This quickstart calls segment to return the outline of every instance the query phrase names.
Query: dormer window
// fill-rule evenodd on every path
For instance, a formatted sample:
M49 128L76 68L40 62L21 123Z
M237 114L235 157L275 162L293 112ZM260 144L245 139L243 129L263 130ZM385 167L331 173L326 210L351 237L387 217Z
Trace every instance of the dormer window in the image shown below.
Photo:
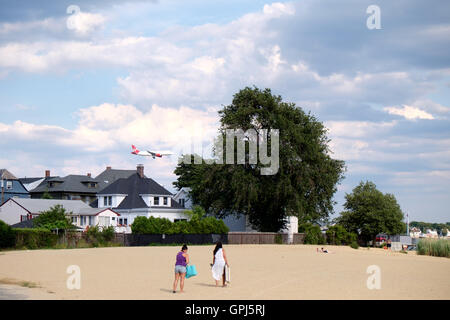
M105 196L104 199L104 204L105 208L107 206L112 206L112 196Z
M163 204L166 205L168 204L168 199L169 198L165 197L163 199Z
M180 206L181 205L184 209L185 205L185 199L179 199Z
M159 197L154 197L154 204L155 206L159 205Z
M8 190L12 189L13 185L12 181L7 181L6 184L6 189Z

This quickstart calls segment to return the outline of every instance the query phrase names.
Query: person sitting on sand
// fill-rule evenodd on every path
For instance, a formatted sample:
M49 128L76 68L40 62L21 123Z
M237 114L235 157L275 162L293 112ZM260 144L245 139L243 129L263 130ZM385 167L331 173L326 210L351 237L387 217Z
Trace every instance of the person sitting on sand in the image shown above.
M184 244L181 249L181 251L177 254L176 258L175 271L175 279L173 285L173 293L176 293L177 283L178 285L178 280L180 280L180 293L182 293L184 288L184 282L186 274L186 267L188 263L189 265L189 256L187 253L188 248L187 248L186 244Z
M217 287L219 284L220 279L222 279L224 288L226 286L225 273L225 265L229 266L228 265L228 262L225 251L222 246L222 244L219 240L217 243L213 253L212 275L215 280L216 284Z

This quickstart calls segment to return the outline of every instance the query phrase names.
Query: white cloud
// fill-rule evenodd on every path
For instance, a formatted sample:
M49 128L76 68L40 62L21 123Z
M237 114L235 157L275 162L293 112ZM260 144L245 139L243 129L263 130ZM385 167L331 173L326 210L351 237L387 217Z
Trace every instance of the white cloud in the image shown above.
M398 115L403 117L409 120L422 119L426 119L430 120L434 119L433 115L429 113L418 108L406 105L403 105L403 108L391 107L386 107L382 109L390 114Z

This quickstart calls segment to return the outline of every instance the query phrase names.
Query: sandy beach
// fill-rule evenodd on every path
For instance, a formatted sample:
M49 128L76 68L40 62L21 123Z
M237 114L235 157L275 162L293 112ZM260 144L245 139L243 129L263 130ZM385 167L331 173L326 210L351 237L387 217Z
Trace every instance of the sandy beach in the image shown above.
M450 259L416 255L413 251L406 254L390 252L380 249L361 248L357 250L348 247L326 246L333 253L327 254L315 252L318 246L308 245L227 245L226 248L232 271L231 285L225 288L215 287L210 268L213 246L189 246L190 262L196 265L198 276L186 280L185 293L172 294L173 268L178 247L126 247L56 250L0 251L0 299L211 299L400 299L450 299ZM81 289L68 290L66 283L70 275L66 272L69 265L79 265L81 273ZM369 290L366 281L371 275L366 272L370 265L378 265L380 272L381 288Z

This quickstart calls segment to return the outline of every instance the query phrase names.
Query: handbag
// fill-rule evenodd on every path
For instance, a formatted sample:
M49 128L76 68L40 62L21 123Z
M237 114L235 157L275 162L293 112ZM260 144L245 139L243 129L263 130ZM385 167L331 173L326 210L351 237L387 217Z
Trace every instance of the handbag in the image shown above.
M195 265L187 265L186 268L186 278L189 278L197 275L197 271Z

